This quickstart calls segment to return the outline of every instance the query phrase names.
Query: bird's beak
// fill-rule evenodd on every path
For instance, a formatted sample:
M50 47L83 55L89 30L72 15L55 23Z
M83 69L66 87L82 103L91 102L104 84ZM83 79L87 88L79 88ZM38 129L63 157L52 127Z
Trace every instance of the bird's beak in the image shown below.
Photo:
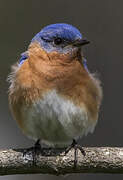
M79 47L90 43L91 42L86 39L80 39L76 40L73 44L73 46L75 46Z

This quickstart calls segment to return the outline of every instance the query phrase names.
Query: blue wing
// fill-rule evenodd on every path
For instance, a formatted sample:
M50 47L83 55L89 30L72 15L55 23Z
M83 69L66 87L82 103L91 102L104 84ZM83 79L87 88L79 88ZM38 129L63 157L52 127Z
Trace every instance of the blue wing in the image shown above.
M26 52L25 52L21 54L21 57L19 61L19 65L22 65L24 61L28 58L28 56Z
M88 73L89 71L87 65L87 61L84 57L83 62L84 68L85 68Z

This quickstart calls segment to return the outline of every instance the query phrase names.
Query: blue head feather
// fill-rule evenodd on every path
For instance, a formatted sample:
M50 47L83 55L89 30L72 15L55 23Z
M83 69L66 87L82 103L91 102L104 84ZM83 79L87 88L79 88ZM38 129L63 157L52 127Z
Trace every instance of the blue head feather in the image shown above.
M36 42L40 43L41 47L47 51L47 52L56 51L60 52L64 52L67 50L63 48L65 47L78 39L82 39L82 36L79 30L73 26L68 24L62 23L58 23L56 24L52 24L45 27L33 38L31 42L38 41ZM62 43L58 45L54 44L54 40L58 39L58 38L62 40Z

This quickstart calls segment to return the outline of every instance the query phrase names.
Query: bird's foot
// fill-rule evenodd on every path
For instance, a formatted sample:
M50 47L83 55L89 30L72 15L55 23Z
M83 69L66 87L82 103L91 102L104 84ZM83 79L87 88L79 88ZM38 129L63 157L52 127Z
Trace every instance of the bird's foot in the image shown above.
M30 156L31 154L32 157L33 165L36 165L36 161L37 155L41 154L39 153L43 154L43 149L41 147L40 143L40 139L38 139L34 145L35 146L25 149L23 153L23 157L27 155Z
M79 149L84 157L86 154L83 148L79 145L77 143L75 139L73 139L73 141L71 145L65 150L65 156L73 147L74 149L74 166L76 169L77 161L77 150Z

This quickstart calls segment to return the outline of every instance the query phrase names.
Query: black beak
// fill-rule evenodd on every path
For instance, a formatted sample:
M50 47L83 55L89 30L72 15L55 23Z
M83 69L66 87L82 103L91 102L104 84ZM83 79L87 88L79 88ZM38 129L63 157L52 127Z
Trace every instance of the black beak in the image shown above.
M81 46L85 45L90 43L91 42L86 39L79 39L77 40L73 43L73 45L78 47Z

